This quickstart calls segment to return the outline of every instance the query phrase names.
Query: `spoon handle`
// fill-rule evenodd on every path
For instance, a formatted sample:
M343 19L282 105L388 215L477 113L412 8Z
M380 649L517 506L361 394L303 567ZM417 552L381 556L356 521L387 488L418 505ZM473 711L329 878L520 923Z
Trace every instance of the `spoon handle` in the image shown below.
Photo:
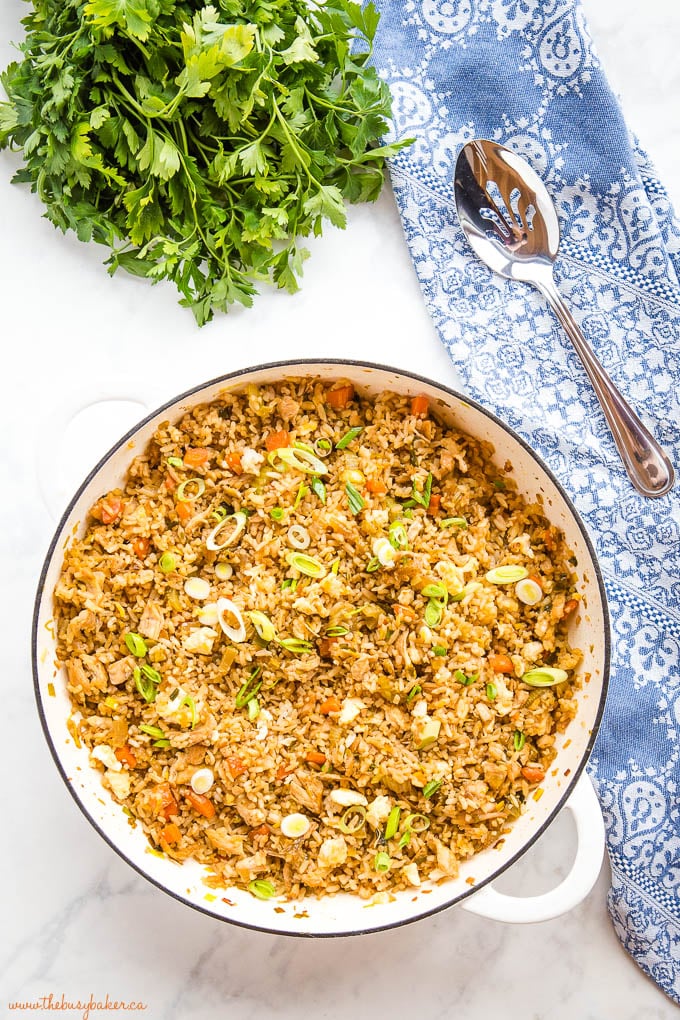
M663 496L672 488L674 481L674 470L667 456L616 387L595 356L558 290L551 271L533 281L552 307L573 345L592 384L601 406L628 475L635 488L644 496L652 498Z

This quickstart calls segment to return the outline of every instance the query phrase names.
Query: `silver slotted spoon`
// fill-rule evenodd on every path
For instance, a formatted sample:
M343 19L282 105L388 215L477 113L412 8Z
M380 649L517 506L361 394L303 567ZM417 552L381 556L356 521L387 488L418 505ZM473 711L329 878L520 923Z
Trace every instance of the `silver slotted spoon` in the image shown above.
M661 497L673 487L674 471L668 457L615 386L595 356L557 289L553 275L553 263L558 251L560 236L555 206L542 181L525 160L512 151L492 141L477 139L466 144L458 155L455 172L455 199L458 216L466 238L480 259L501 276L535 285L548 300L571 341L592 384L631 482L645 497Z

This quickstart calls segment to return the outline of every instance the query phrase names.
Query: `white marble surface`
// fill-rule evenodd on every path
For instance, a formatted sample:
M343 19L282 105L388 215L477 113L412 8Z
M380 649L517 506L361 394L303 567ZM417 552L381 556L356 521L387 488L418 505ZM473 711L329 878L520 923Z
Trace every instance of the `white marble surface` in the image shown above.
M2 816L13 820L2 836L3 889L0 946L0 1011L15 999L105 996L145 1001L148 1020L226 1017L242 1020L401 1016L412 1013L472 1020L511 1014L533 1020L661 1020L676 1014L673 1006L622 952L606 915L607 868L589 898L567 917L541 925L518 928L482 920L454 908L428 921L383 934L335 941L297 941L230 928L190 911L151 887L115 856L83 819L56 774L40 730L32 694L28 635L35 581L53 526L40 497L33 455L38 438L51 444L62 494L72 488L105 445L140 415L138 404L107 405L84 413L63 439L47 424L54 409L102 392L125 397L147 388L153 403L201 380L257 360L338 353L387 361L453 382L456 376L425 314L389 192L373 207L352 210L347 232L332 232L315 244L302 293L297 297L264 295L252 311L217 321L199 334L169 289L149 287L122 275L111 281L100 265L100 252L59 235L42 219L36 197L7 183L13 158L0 156L0 251L3 347L6 353L3 434L2 618L8 622L3 635ZM585 0L592 31L631 124L651 152L676 203L680 204L680 122L678 118L680 11L676 0L646 0L641 18L639 0ZM574 846L570 823L563 817L503 882L504 890L543 892L562 874ZM6 64L24 5L18 0L4 0L0 6L0 64Z

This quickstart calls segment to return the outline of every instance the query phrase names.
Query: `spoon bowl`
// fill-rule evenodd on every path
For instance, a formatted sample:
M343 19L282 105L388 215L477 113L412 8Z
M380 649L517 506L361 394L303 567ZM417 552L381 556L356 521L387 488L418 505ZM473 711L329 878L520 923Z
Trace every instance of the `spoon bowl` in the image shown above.
M575 349L592 384L631 482L642 495L653 498L665 495L674 485L674 471L668 457L611 380L595 356L557 289L553 275L553 263L558 253L560 237L559 223L554 203L542 180L525 160L509 149L489 140L476 139L464 145L457 158L454 190L457 213L465 236L477 256L495 272L507 278L531 284L540 290L551 305Z

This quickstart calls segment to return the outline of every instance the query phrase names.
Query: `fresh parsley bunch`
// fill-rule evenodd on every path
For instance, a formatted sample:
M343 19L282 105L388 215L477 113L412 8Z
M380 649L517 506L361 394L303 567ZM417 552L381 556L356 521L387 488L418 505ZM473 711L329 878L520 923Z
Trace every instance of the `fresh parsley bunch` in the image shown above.
M194 0L33 0L21 62L13 63L0 77L9 101L0 105L0 149L10 145L23 149L24 165L13 179L30 184L46 205L46 216L58 227L110 247L109 272L120 267L154 281L172 279L200 326L236 301L249 306L259 281L270 281L294 293L308 251L298 243L301 236L321 233L323 218L342 228L346 221L344 201L375 200L384 181L384 160L407 142L380 145L391 112L389 90L368 61L379 16L371 2L364 8L347 0L219 0L214 7Z

